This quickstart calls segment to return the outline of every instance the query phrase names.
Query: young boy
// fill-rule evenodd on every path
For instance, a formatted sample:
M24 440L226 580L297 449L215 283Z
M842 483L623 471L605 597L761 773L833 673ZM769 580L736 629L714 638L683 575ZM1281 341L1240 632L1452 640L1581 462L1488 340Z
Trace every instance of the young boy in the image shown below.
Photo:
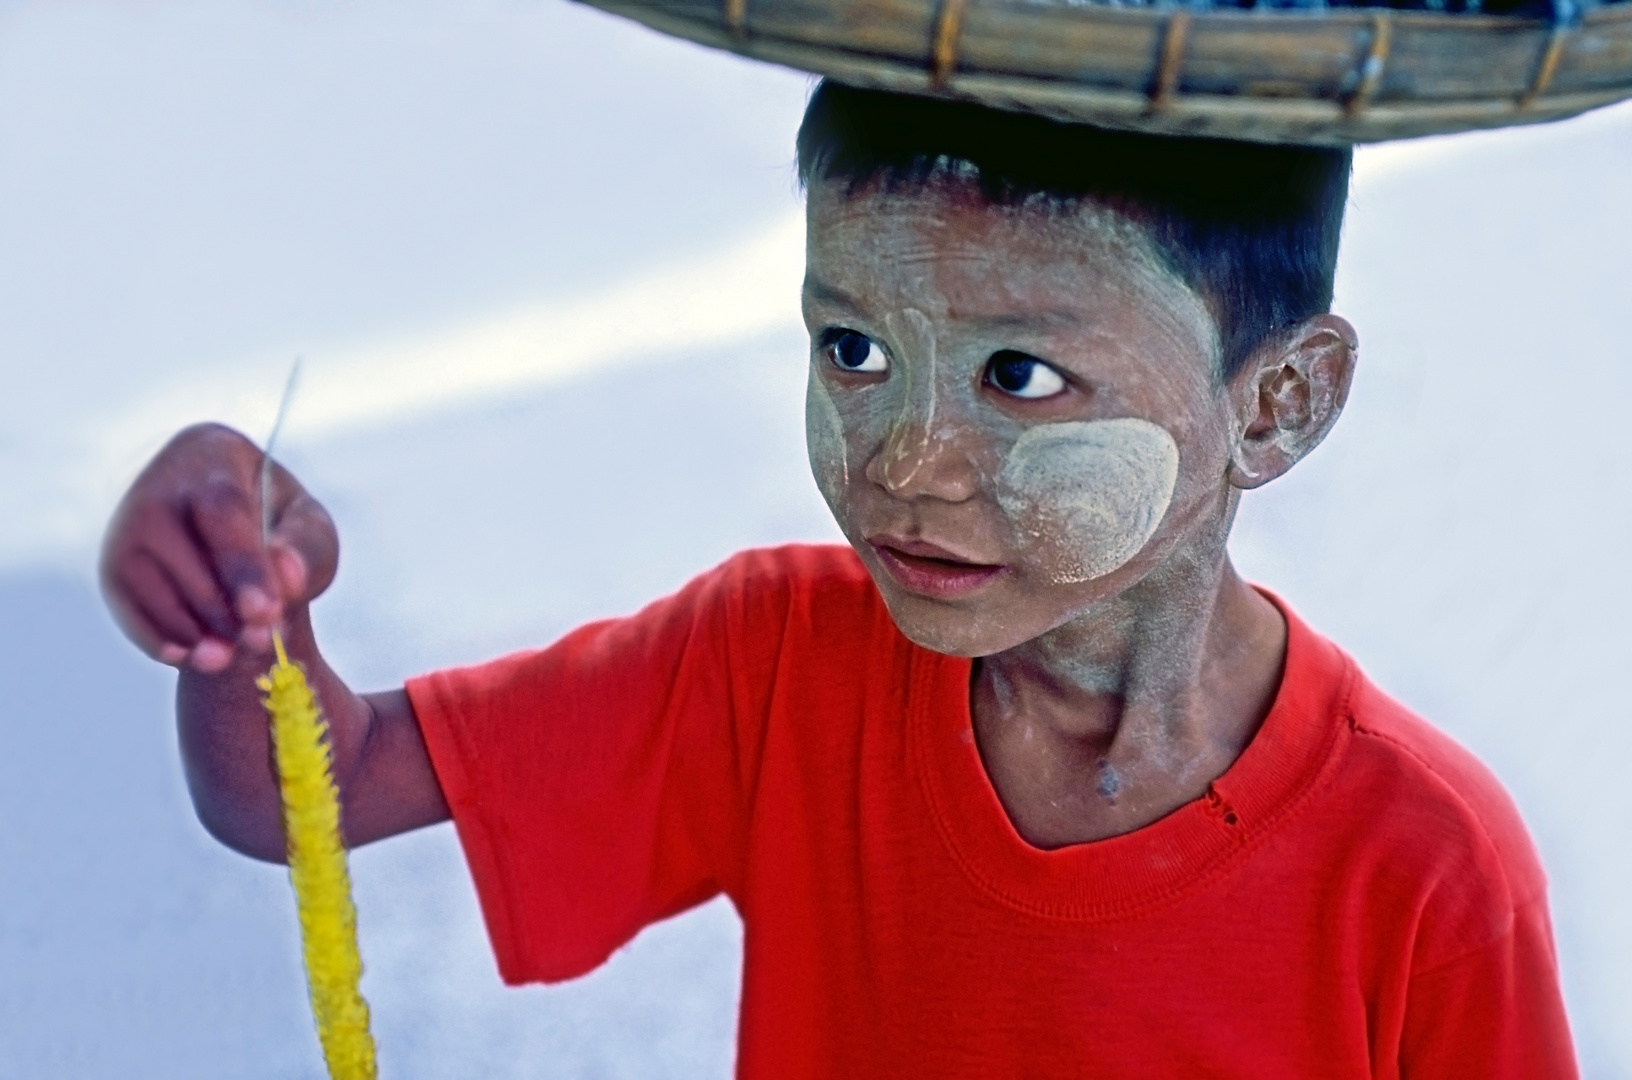
M1370 685L1350 659L1233 571L1225 545L1239 493L1280 476L1318 445L1342 411L1357 357L1353 327L1327 311L1350 162L1347 152L1137 136L826 84L812 98L798 144L810 215L804 306L812 342L807 424L812 470L851 548L798 546L744 553L634 616L585 626L548 649L418 679L397 692L357 695L322 661L306 609L333 577L339 544L331 520L285 471L276 474L274 539L262 550L255 483L261 452L218 426L183 431L139 477L110 530L104 571L109 601L140 646L181 670L178 712L187 775L202 822L227 845L271 861L284 853L265 717L253 684L278 621L312 677L330 722L349 844L454 818L474 875L503 977L514 984L584 974L645 926L724 891L744 917L746 946L738 1073L745 1077L1572 1077L1575 1071L1557 983L1541 867L1511 802L1477 761Z

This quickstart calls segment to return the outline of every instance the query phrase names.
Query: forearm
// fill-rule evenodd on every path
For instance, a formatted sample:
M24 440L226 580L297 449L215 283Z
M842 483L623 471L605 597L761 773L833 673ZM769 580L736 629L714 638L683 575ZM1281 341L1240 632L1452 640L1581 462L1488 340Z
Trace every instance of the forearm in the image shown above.
M317 647L305 608L291 612L284 642L291 659L302 665L328 725L334 776L340 796L343 840L350 847L448 819L449 814L409 699L402 690L366 695L354 693L323 659ZM197 813L208 831L229 847L256 858L282 863L285 857L280 794L273 762L269 722L256 681L272 664L271 656L240 649L229 668L214 675L183 669L178 687L178 723L184 766Z
M272 655L238 648L229 667L217 673L205 673L186 668L181 670L177 691L178 734L185 772L195 808L206 829L227 846L255 858L284 862L284 840L279 789L273 760L269 722L256 681L273 665ZM289 658L303 667L328 725L335 777L342 790L343 820L347 815L346 797L350 779L359 773L363 749L369 744L372 715L369 705L335 674L318 652L305 608L291 611L284 635Z

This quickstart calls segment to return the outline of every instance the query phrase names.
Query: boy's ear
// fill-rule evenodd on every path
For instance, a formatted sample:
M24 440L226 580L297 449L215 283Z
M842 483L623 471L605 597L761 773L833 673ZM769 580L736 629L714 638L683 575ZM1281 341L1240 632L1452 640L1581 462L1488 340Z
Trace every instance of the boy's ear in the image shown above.
M1321 442L1339 417L1349 393L1358 356L1358 338L1353 326L1340 316L1320 313L1285 332L1267 337L1230 382L1230 396L1236 407L1240 430L1227 476L1233 486L1243 489L1256 488L1283 474Z

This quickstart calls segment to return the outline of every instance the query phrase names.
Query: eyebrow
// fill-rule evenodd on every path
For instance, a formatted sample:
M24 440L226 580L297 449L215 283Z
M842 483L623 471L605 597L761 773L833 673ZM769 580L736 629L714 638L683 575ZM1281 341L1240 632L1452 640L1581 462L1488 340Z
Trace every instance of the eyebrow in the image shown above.
M854 296L808 273L803 282L803 292L808 299L846 308L853 312L861 312L862 306Z

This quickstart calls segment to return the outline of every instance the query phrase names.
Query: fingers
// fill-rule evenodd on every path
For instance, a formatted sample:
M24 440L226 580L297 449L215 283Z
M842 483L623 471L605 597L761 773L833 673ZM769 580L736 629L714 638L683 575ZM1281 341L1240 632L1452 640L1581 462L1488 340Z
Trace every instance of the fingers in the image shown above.
M127 629L148 654L156 656L167 649L180 648L183 659L205 636L203 629L172 588L168 577L151 556L138 552L131 557L122 569L123 619Z
M187 506L187 517L237 620L247 620L252 617L262 620L281 614L281 599L271 578L271 569L263 544L259 501L238 478L224 473L210 476L192 493Z
M234 654L229 635L214 636L203 627L177 587L174 577L154 554L138 550L124 558L107 590L115 613L126 632L144 652L167 665L178 666L187 663L201 671L214 672L225 668Z
M259 484L261 454L254 444L228 429L206 424L179 434L150 464L126 496L111 525L103 553L103 588L118 620L138 646L160 661L214 673L227 667L241 649L256 653L270 651L272 630L285 616L287 607L313 598L333 580L339 546L330 517L285 470L275 467L273 491L275 533L268 544L262 533Z
M151 559L206 635L230 641L238 634L240 625L227 596L189 533L175 515L161 509L148 511L151 520L147 522L142 534L144 542L136 553Z
M149 510L131 516L148 519L142 528L130 527L124 543L110 545L104 557L103 580L105 593L123 629L143 651L172 667L188 662L201 670L213 671L225 666L232 656L231 641L238 636L239 626L213 577L203 565L194 544L177 523Z

